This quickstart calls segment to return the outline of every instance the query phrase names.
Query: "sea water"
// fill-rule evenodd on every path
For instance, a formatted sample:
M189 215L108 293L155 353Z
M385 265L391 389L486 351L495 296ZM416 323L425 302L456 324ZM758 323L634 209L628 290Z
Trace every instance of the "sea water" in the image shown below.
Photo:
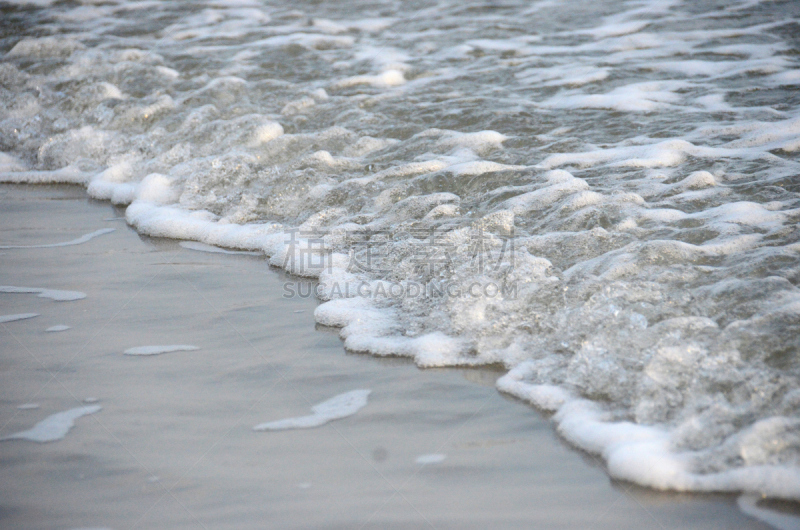
M318 323L339 327L348 350L411 357L420 367L499 364L507 370L497 387L552 413L557 430L572 444L603 457L612 476L656 488L691 491L743 491L800 500L800 168L800 4L790 1L458 1L284 2L248 0L55 2L32 0L1 4L0 49L0 182L83 183L91 197L126 206L126 222L144 234L267 254L270 264L318 281ZM46 289L13 287L44 297ZM53 245L78 244L102 233Z

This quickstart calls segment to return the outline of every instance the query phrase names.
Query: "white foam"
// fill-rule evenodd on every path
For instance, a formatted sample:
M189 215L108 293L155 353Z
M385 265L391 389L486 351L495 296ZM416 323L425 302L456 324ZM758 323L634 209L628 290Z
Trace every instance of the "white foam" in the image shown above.
M703 453L677 452L672 450L669 431L659 427L642 425L624 421L612 421L599 405L588 400L574 397L560 388L543 387L522 382L537 370L530 363L516 368L498 380L498 388L549 411L556 411L554 418L560 432L569 442L586 451L601 455L605 460L612 477L633 482L658 489L682 491L757 491L771 497L794 499L800 498L800 471L780 466L755 465L713 473L700 474L691 471L691 461Z
M596 28L584 31L587 33L598 39L602 39L610 37L615 37L635 33L640 31L649 25L649 21L637 21L635 20L616 23L613 22L604 24Z
M584 65L558 65L546 68L537 67L517 73L515 76L523 82L531 84L540 84L544 86L580 86L605 80L610 76L610 69L606 68Z
M116 205L126 205L131 203L135 199L138 189L138 184L122 183L111 183L100 180L95 180L90 183L87 193L93 198L100 200L107 200Z
M287 35L283 35L271 37L251 43L252 46L277 47L281 47L295 45L313 49L348 48L354 45L355 39L349 36L334 36L301 32L297 32Z
M41 443L62 440L66 435L74 426L75 420L85 415L94 414L103 408L98 405L93 405L75 408L62 412L54 414L37 423L32 429L15 433L11 435L0 438L0 441L14 440L16 439L32 441Z
M318 18L314 18L312 22L313 27L328 33L336 34L354 30L369 32L373 33L382 31L391 25L396 20L387 16L382 18L365 18L351 21L339 20L336 21L327 19Z
M6 153L0 152L0 175L9 172L16 172L23 171L25 167L22 161L15 157L11 155Z
M18 183L41 184L53 184L57 183L72 184L85 184L91 179L92 174L85 172L74 166L68 166L54 170L19 170L19 166L11 166L5 168L0 173L0 183Z
M77 245L85 243L95 238L108 233L114 232L116 230L112 228L104 228L84 235L76 239L65 242L48 244L34 245L4 245L0 246L0 249L23 249L46 248L53 248Z
M36 403L26 403L18 406L16 407L20 410L32 410L37 409L41 406L40 405Z
M508 140L508 136L502 134L496 131L487 130L470 133L464 133L450 132L444 135L437 143L440 147L447 149L459 148L466 148L478 154L485 154L495 149L501 149L504 141Z
M33 318L40 315L37 313L25 313L21 314L0 315L0 323L7 323L22 320Z
M430 173L443 169L449 165L445 162L440 160L428 160L430 161L414 162L389 168L378 172L362 180L366 182L373 180L389 180L400 179L413 176Z
M58 332L65 331L69 329L71 329L71 327L66 325L56 325L49 327L44 331L49 332Z
M447 167L447 170L458 176L472 176L501 171L524 169L524 166L514 165L509 165L501 164L489 161L471 161L451 165Z
M286 238L283 234L277 233L281 225L273 224L253 224L249 225L223 224L214 222L214 216L202 211L189 212L175 207L166 207L144 201L136 200L126 210L126 220L141 233L157 237L168 237L176 239L193 240L211 245L248 250L260 250L271 240L270 236L275 236L279 242Z
M48 298L57 301L73 301L86 298L86 294L82 292L50 289L33 287L4 286L0 286L0 293L12 293L35 294L42 298Z
M254 147L271 141L283 135L284 131L283 127L277 122L269 122L259 126L253 133L249 144Z
M536 372L536 364L528 362L521 362L503 376L497 380L497 388L502 391L524 400L543 410L550 412L558 410L571 397L567 391L559 387L551 385L532 385L523 381Z
M564 171L559 172L550 172L549 185L537 190L522 194L507 200L502 205L503 208L511 211L516 215L524 214L531 211L543 209L568 195L588 190L589 186L583 179L579 179ZM557 174L558 178L554 178Z
M687 86L685 82L669 81L662 82L650 82L638 83L616 88L605 94L583 94L579 93L556 96L541 103L543 107L559 109L606 109L627 112L650 112L662 109L667 109L682 100L676 91Z
M376 75L365 75L348 78L337 82L334 86L337 88L343 88L361 85L369 85L377 87L385 88L398 86L404 84L406 81L402 72L395 69L391 69Z
M55 0L10 0L12 4L24 5L28 5L40 7L50 6Z
M340 335L345 339L345 348L352 351L369 353L379 356L403 356L412 358L419 367L429 367L486 364L487 360L472 357L467 354L468 344L461 339L437 331L413 337L409 337L392 333L397 325L395 316L391 311L381 310L372 303L372 299L380 298L382 292L387 298L391 289L380 282L374 282L369 284L356 286L351 292L361 294L357 297L333 299L317 307L314 314L318 323L329 326L341 327Z
M348 417L353 415L367 405L367 399L372 390L352 390L338 395L311 407L314 414L259 424L252 428L256 431L271 431L319 427L331 421Z
M173 185L172 179L165 175L154 173L145 177L140 183L136 193L137 199L154 204L169 204L173 203L178 199L180 192Z
M25 38L17 42L13 48L6 55L7 58L21 57L35 59L41 59L53 57L65 57L70 55L76 50L84 48L82 44L69 38L57 37L42 37L40 38Z
M798 138L800 138L800 117L774 122L757 122L748 124L740 129L744 133L741 138L730 142L727 146L736 148L757 147L769 149L780 149L789 152L793 152L799 149L798 144Z
M607 163L616 167L656 168L663 167L673 167L685 162L689 155L701 158L714 158L733 154L730 150L697 146L685 140L669 140L661 142L638 146L630 146L610 148L577 153L567 153L550 155L538 165L544 168L549 169L565 165L573 165L584 168Z
M418 456L415 460L416 464L428 465L440 463L444 461L448 455L435 453L436 454L427 454Z
M179 351L193 351L201 349L199 347L191 345L150 345L148 346L142 346L126 349L123 353L127 355L139 355L143 356L156 355Z

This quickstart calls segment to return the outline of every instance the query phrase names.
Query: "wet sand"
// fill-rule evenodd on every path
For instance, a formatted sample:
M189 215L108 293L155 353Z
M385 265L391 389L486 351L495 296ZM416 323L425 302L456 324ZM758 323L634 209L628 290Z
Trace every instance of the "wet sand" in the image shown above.
M60 302L32 294L0 293L0 314L40 313L38 317L0 324L0 437L28 429L51 414L93 403L103 406L99 412L79 418L63 440L47 443L18 440L0 442L0 527L7 528L518 528L768 528L737 509L736 496L663 493L609 480L598 458L573 450L559 439L547 417L493 388L499 371L450 369L420 370L403 359L379 359L345 352L335 330L314 328L314 298L283 298L283 283L296 280L269 268L262 257L205 253L179 246L179 242L140 237L120 219L125 211L86 198L83 188L64 186L1 186L0 191L0 245L39 245L68 241L104 228L117 229L75 246L0 250L0 285L83 291L86 299ZM313 429L254 433L253 425L309 413L312 405L354 389L371 389L368 404L354 415ZM126 349L149 345L194 345L200 349L149 355L123 355ZM54 325L71 326L63 332L45 332Z

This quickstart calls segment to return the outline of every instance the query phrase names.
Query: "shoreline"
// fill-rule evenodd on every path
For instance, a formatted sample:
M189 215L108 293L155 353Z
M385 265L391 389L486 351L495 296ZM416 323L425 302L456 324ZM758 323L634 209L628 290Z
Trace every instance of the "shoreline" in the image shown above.
M346 352L334 328L308 327L318 300L281 298L280 283L294 277L266 265L262 257L214 254L181 248L178 240L143 237L107 215L109 203L88 199L79 187L2 185L3 242L30 241L36 244L70 239L99 228L114 227L116 231L72 247L3 250L5 284L86 291L87 299L57 303L28 294L0 293L5 313L38 312L43 316L3 325L29 349L22 352L7 341L3 358L2 436L26 429L47 415L97 399L103 410L79 420L63 440L46 444L18 441L0 443L5 471L2 513L9 523L42 528L58 524L128 526L143 502L155 506L140 516L141 526L189 526L207 518L216 526L234 527L269 516L284 526L340 527L363 523L383 527L435 526L442 527L525 526L627 528L657 527L732 528L767 528L737 508L737 495L658 492L609 478L600 458L567 445L557 434L549 417L494 387L498 371L483 367L418 369L408 358L384 358ZM356 388L372 388L368 404L355 414L316 428L275 433L252 433L252 427L263 422L305 414L312 404ZM192 344L200 349L137 358L123 354L124 349L152 344ZM71 324L71 329L54 334L43 331L52 324ZM269 407L255 400L268 389ZM108 314L113 316L99 332L95 326ZM35 401L39 408L17 408ZM58 385L46 384L53 372ZM30 393L45 384L45 394ZM52 278L57 269L66 279Z

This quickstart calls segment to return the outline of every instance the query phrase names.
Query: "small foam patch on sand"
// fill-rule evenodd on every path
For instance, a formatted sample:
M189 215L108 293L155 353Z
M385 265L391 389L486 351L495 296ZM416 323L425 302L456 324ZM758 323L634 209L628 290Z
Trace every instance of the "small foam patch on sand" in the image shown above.
M144 356L151 355L156 355L179 351L190 351L199 350L199 347L191 345L150 345L148 346L142 346L130 348L124 351L124 354L129 355L140 355Z
M0 315L0 323L6 323L11 322L33 318L40 315L37 313L25 313L21 314Z
M86 294L82 292L76 291L58 290L34 287L0 286L0 293L38 294L38 297L49 298L55 301L73 301L86 298Z
M76 419L85 415L96 413L103 408L99 405L93 405L70 409L66 411L54 414L37 423L34 427L28 430L15 433L0 439L0 441L5 441L18 439L23 440L33 441L41 443L62 440L73 426Z
M444 454L437 454L427 454L418 456L414 461L418 464L426 465L440 463L444 461L448 456Z
M340 394L330 399L313 406L311 415L290 418L256 425L253 429L257 431L272 431L292 429L311 428L320 426L332 421L354 415L367 404L367 399L372 390L360 389Z

